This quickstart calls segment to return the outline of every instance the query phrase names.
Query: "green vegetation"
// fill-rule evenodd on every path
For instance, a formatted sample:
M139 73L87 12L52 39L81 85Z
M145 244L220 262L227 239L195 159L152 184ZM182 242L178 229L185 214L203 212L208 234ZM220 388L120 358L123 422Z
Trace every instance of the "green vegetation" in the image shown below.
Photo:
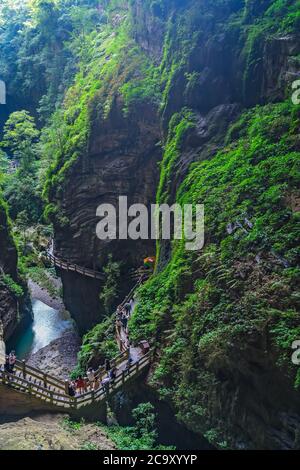
M174 242L171 260L165 268L140 289L138 306L130 322L130 328L134 341L146 337L155 339L158 344L164 344L159 364L152 378L153 384L159 388L162 396L172 401L178 410L178 417L192 424L195 430L203 428L208 417L205 404L208 392L219 385L214 371L227 369L232 346L243 351L247 337L262 337L268 331L277 355L277 366L299 386L299 375L291 363L291 343L300 336L298 313L299 303L297 257L299 242L299 212L293 209L293 200L299 185L299 151L300 109L286 102L256 108L244 114L229 131L227 147L213 156L211 160L194 163L177 193L177 201L181 204L190 202L205 203L206 246L202 253L184 251L184 241Z
M120 276L120 263L114 262L111 254L110 253L107 265L103 269L106 277L105 284L104 284L100 294L100 300L103 302L105 310L108 315L111 314L112 310L117 298L118 292L118 283Z
M86 37L85 59L80 65L80 70L75 77L74 84L69 89L65 97L63 105L63 111L58 111L52 116L46 136L46 146L51 150L51 165L47 175L44 196L50 200L45 210L45 216L61 225L61 209L57 203L65 181L80 156L86 155L88 143L92 130L92 123L95 118L100 122L104 122L109 119L117 96L122 97L123 101L124 115L135 111L135 107L140 103L150 101L156 103L160 101L160 93L158 71L146 55L136 44L130 36L130 23L126 15L119 19L119 9L123 2L116 2L115 6L111 5L111 15L115 8L117 19L113 25L109 22L101 27L96 34L95 30ZM57 126L57 121L60 131L59 141L55 138Z
M47 291L52 298L61 298L62 294L61 290L57 286L54 281L55 277L56 277L56 273L54 268L47 269L42 266L34 266L27 269L27 273L28 277L38 284L41 287Z
M18 299L24 296L24 291L22 287L14 281L10 275L6 274L2 274L1 276L0 274L0 282L4 283L5 285L14 296Z
M135 425L131 427L124 427L116 426L105 428L108 436L116 445L119 450L172 450L171 447L162 446L157 444L156 417L152 403L140 403L132 412L135 423Z
M67 418L63 418L62 422L62 426L66 429L71 432L77 431L83 429L81 428L85 425L85 421L83 418L79 421L74 420L69 417L65 417Z
M241 376L240 363L246 364L250 346L255 344L261 368L271 367L274 376L281 375L291 387L300 388L300 373L291 362L291 343L300 336L299 317L299 187L300 107L292 105L283 76L272 77L273 62L299 63L299 54L289 49L289 38L298 33L300 24L300 1L282 0L190 0L145 0L138 9L135 0L105 1L101 10L96 0L56 0L37 0L15 11L5 0L0 8L0 69L23 109L22 94L30 98L30 108L37 110L36 122L26 109L12 113L4 126L0 156L1 187L9 204L9 213L15 225L21 253L21 266L34 277L48 284L35 253L30 250L28 227L39 223L43 217L61 231L70 223L65 211L65 189L90 161L89 149L97 128L101 129L116 118L116 109L131 125L143 111L143 104L152 105L161 115L163 155L157 192L157 203L205 204L206 244L201 252L186 252L184 240L165 245L157 243L157 272L139 291L139 304L129 324L133 341L149 338L157 347L158 357L150 380L161 396L171 402L179 419L219 448L230 448L221 409L210 410L223 392L225 383L232 383ZM114 333L114 318L109 316L84 336L75 375L118 354ZM137 424L131 428L109 428L108 433L121 449L156 448L155 416L150 404L143 404L133 413ZM110 258L105 269L107 280L100 297L108 315L112 314L121 267ZM240 115L227 131L220 129L231 118L218 109L213 130L207 114L218 105L241 104ZM8 275L1 278L16 296L21 295L20 289ZM12 159L20 166L10 173ZM8 209L0 200L0 214ZM158 49L163 38L163 51Z
M172 450L175 448L159 445L157 444L158 435L156 427L156 423L157 417L153 405L150 403L141 403L131 412L134 419L134 425L126 427L118 426L105 426L101 423L96 423L96 425L104 431L107 435L115 444L118 450ZM79 431L83 432L86 425L84 418L79 421L68 418L64 418L62 421L62 427L71 433L75 434ZM96 450L98 449L96 444L91 442L85 442L82 447L82 450Z
M37 145L39 134L33 118L28 112L23 110L12 113L4 126L3 140L1 145L9 155L7 161L13 163L16 167L15 171L9 172L9 166L6 170L6 174L2 182L2 187L5 199L8 201L11 217L18 220L23 227L28 226L33 223L37 223L41 215L42 209L41 195L39 194L37 173L38 167L38 150Z
M91 366L96 368L103 364L106 358L111 360L119 354L118 347L115 338L115 318L114 317L109 317L97 325L83 337L81 349L78 355L78 365L72 376L75 378L79 374L84 372Z

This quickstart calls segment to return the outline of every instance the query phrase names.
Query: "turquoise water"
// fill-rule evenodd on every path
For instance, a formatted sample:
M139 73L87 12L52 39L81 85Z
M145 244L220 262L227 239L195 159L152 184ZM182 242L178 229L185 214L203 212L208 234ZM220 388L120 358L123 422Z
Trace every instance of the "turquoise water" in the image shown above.
M26 359L30 356L51 343L52 341L61 337L64 332L75 327L71 318L66 312L61 312L50 307L38 300L34 299L32 303L33 312L34 316L34 320L18 337L13 339L10 345L11 349L15 349L18 359Z

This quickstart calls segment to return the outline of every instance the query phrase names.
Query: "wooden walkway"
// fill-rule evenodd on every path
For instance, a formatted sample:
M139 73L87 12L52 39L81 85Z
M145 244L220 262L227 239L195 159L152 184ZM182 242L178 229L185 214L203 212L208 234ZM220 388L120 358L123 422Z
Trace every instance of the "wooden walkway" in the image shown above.
M106 276L102 273L88 268L82 267L78 265L70 263L59 258L58 258L48 251L47 250L46 255L47 257L53 265L61 269L66 271L73 272L92 278L100 280L104 280Z
M53 240L46 251L46 256L51 263L58 268L66 271L78 273L78 274L92 278L100 280L105 280L105 274L99 271L77 265L78 264L73 264L69 262L55 256L54 251ZM142 277L147 277L150 273L146 270L137 270L131 274L132 279L138 280Z
M116 378L99 387L97 390L91 390L77 397L72 397L68 396L66 388L68 384L53 376L44 374L41 370L26 365L25 371L22 363L17 363L14 374L9 374L1 370L0 373L0 379L2 384L13 388L13 389L44 401L46 404L54 406L61 409L77 410L97 402L105 401L111 395L121 388L130 380L136 377L150 365L151 359L151 351L143 356L137 361L128 366L128 357L127 353L123 353L111 363L118 365ZM97 372L100 382L107 376L104 368L100 368Z
M37 368L30 366L24 361L16 361L15 372L12 374L5 372L3 367L1 367L0 374L0 383L22 393L32 396L41 400L47 404L55 407L59 409L78 410L98 402L105 401L113 394L120 389L130 380L134 379L150 366L153 354L153 349L144 355L140 347L132 347L128 348L128 336L123 328L116 328L116 340L121 351L119 355L111 361L111 367L116 368L116 379L108 381L107 373L104 366L99 367L95 374L100 384L105 383L96 390L90 390L80 396L72 397L68 396L68 387L69 381L64 381ZM123 306L132 298L135 291L143 281L143 277L141 277L121 305ZM0 364L4 362L5 358L5 345L2 339L0 327Z

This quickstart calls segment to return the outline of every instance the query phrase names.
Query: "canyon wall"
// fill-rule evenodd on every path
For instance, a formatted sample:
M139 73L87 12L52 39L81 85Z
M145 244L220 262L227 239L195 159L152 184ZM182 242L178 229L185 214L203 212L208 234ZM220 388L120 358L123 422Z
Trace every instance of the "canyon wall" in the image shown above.
M70 262L102 272L107 265L109 253L113 255L113 260L120 263L121 276L115 301L115 305L127 295L134 283L132 272L143 264L143 258L155 254L155 242L150 240L100 240L96 234L96 227L101 218L95 215L100 204L111 204L116 208L118 217L119 196L128 197L128 207L135 203L144 204L148 207L155 202L159 173L158 164L162 157L160 123L157 103L147 96L128 104L129 98L119 90L125 85L128 77L135 76L137 82L143 80L151 61L137 46L128 34L128 8L124 2L124 17L117 13L117 9L112 18L113 28L109 27L105 37L107 41L99 49L99 58L95 48L95 57L89 67L96 70L85 79L88 87L94 86L98 71L100 76L99 88L87 102L79 108L70 126L76 136L76 119L79 120L78 114L86 113L84 119L85 133L80 148L68 144L74 162L69 166L70 156L62 153L59 163L52 171L49 187L50 209L50 217L54 224L55 232L55 255ZM105 313L103 303L99 297L104 287L105 282L90 279L73 273L61 272L65 305L74 317L81 332L85 332L99 321ZM75 84L69 93L82 98L82 91ZM114 75L107 76L106 71L111 66ZM110 53L111 42L115 50L114 55ZM140 74L140 65L146 70Z
M8 219L6 206L0 196L0 320L3 327L3 334L5 340L9 338L23 322L30 321L31 317L30 310L26 304L26 288L20 279L17 268L17 250L11 234L11 228Z
M61 207L69 222L64 230L57 228L55 240L55 254L60 257L78 265L88 267L102 272L108 260L108 254L112 252L114 260L121 262L122 281L119 285L118 299L122 300L129 291L134 282L130 272L140 266L146 256L155 254L155 244L150 241L100 241L96 235L96 227L101 218L96 218L96 210L100 204L111 204L118 209L119 196L128 196L128 204L141 203L147 206L155 202L155 190L158 179L158 163L161 157L160 134L157 112L154 106L145 104L138 107L125 119L122 110L123 102L116 100L107 119L103 120L96 115L97 100L93 103L91 132L88 141L88 149L85 155L81 156L71 168L62 194ZM74 273L61 272L65 305L74 317L81 331L85 331L100 320L103 310L99 297L103 283Z
M160 241L157 245L157 272L140 292L140 303L131 321L131 334L135 341L147 337L158 344L157 359L148 381L171 405L178 418L192 431L203 435L217 448L242 448L299 449L299 373L290 362L290 346L300 333L296 287L298 280L296 249L298 236L296 222L299 211L296 167L299 156L299 108L291 103L291 83L300 74L297 2L215 1L137 1L123 2L110 12L110 25L84 76L69 90L65 103L68 141L49 174L47 212L55 226L55 251L58 256L81 265L101 270L111 252L115 260L123 262L120 293L130 289L129 270L140 265L143 257L154 249L152 242L100 241L95 235L96 209L101 202L116 204L119 195L127 195L130 202L205 203L206 238L204 250L197 252L186 252L183 242ZM65 303L83 331L101 319L105 311L98 297L103 285L72 274L63 273Z

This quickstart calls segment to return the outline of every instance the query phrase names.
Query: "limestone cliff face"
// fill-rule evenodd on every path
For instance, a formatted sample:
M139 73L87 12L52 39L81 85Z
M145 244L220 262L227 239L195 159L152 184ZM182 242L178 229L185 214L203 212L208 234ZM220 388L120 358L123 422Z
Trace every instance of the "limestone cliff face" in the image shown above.
M9 230L7 216L5 208L0 198L0 320L3 326L4 339L7 339L13 333L17 326L19 319L19 303L17 298L4 280L6 275L10 276L12 281L17 281L17 252Z
M87 153L80 157L69 173L62 200L62 208L69 221L66 230L56 230L55 253L62 258L74 263L101 271L107 262L108 253L112 253L116 261L122 261L121 270L123 274L120 289L120 299L129 291L133 281L130 276L131 269L139 267L144 257L155 252L155 247L152 241L100 241L96 235L96 225L100 219L96 217L96 209L101 204L111 204L118 209L119 196L128 196L128 205L136 203L148 205L155 202L155 195L158 178L158 162L161 158L159 121L156 109L150 105L139 106L128 117L124 117L123 102L116 100L107 120L98 119L96 114L97 102L95 102ZM62 272L65 305L74 317L81 331L85 331L100 320L103 311L99 297L101 290L101 282L72 273Z
M162 178L158 196L162 202L174 203L181 184L189 173L191 163L213 159L227 144L226 135L229 128L243 110L268 103L273 103L284 100L293 80L299 77L300 67L297 57L300 51L300 39L296 32L276 32L276 27L272 26L270 34L266 23L249 38L247 29L256 18L263 15L272 2L249 2L246 12L240 2L223 2L222 7L204 6L204 1L200 8L203 16L196 11L196 2L190 2L186 9L178 8L170 21L163 64L169 72L166 97L161 118L164 137L174 144L175 127L186 118L186 107L193 114L193 126L187 129L177 148L178 152L170 170L168 148L163 161L161 175L166 171L167 177ZM150 380L151 384L163 388L164 397L170 389L169 401L174 402L174 392L179 396L175 408L180 419L192 430L201 433L209 429L208 435L220 432L226 444L233 448L288 449L299 449L300 410L299 394L295 391L293 381L278 365L279 357L268 327L259 332L250 329L241 340L230 340L224 349L217 344L199 352L197 334L203 311L191 308L183 307L172 316L172 308L165 310L163 328L160 322L158 328L166 330L166 336L159 330L155 335L160 337L161 350L156 369ZM179 285L180 294L174 294L176 305L188 297L184 296L194 291L196 281L205 280L204 267L195 263L199 271L190 275L181 274ZM171 244L163 240L159 248L158 276L167 265L166 271L172 276L172 268L168 269L168 263L174 261ZM136 319L137 329L151 317L151 308L164 308L158 293L158 300L150 303L148 311L142 308L142 315ZM162 281L152 282L157 288L146 287L141 303L155 294L155 290L162 289L166 277L162 276ZM202 295L207 311L213 304L217 312L222 299L208 296L206 300L205 289ZM225 314L224 310L215 326L211 325L209 317L201 333L212 333ZM172 380L172 376L178 369L180 363L184 364L182 373ZM215 234L209 233L207 244L216 242ZM291 151L300 150L295 137L295 146L291 145ZM151 50L142 35L141 44ZM242 27L238 26L237 18L245 18L241 21ZM186 329L186 334L179 335L180 329ZM173 330L172 342L167 338ZM181 350L180 341L187 344ZM231 25L233 13L236 23ZM176 357L176 347L181 351ZM184 40L190 45L185 49ZM197 318L194 323L189 316ZM190 179L187 188L194 182ZM242 286L238 295L242 296ZM237 315L243 315L242 309ZM165 379L160 383L161 375Z
M157 64L161 63L161 87L163 91L160 111L148 103L124 115L122 101L117 93L108 118L99 118L97 99L90 110L93 116L87 153L80 156L69 171L59 201L70 223L65 229L57 224L55 236L57 254L76 263L101 269L109 252L113 252L116 259L123 260L127 268L123 274L123 282L128 284L128 268L139 265L142 256L153 247L139 242L100 242L95 236L95 209L102 201L115 204L119 195L129 195L129 202L153 202L157 191L158 163L162 152L156 144L160 139L167 148L160 172L158 199L162 202L174 203L181 184L189 172L191 164L211 159L229 144L226 137L229 127L245 109L284 99L292 81L299 73L300 40L295 30L284 31L273 20L271 12L257 25L272 2L225 2L175 1L157 2L148 10L150 2L132 1L132 35L136 44ZM213 349L210 355L198 351L197 324L193 327L213 304L218 314L218 289L203 296L205 308L190 315L191 305L181 321L176 310L173 317L172 307L167 308L155 334L162 347L157 362L158 375L165 371L167 376L162 384L154 381L154 387L162 386L165 392L169 385L172 392L168 397L179 417L192 431L200 433L222 429L227 444L234 448L290 449L299 447L299 399L292 382L278 368L278 356L266 327L260 334L250 326L242 342L229 341L225 355ZM102 285L63 272L65 299L68 307L83 329L94 323L101 309L98 297ZM175 303L186 302L199 281L206 282L205 259L195 273L192 264L188 266L188 273L183 272ZM262 298L269 279L269 266L261 281L260 266L251 268L242 260L239 266L244 273L249 267L252 277L258 276L256 287ZM172 259L172 248L168 242L161 242L157 276ZM188 113L193 119L193 126L188 126L171 147L176 159L169 155L168 142L174 143L174 127L187 121ZM163 282L157 281L156 290L146 289L145 302L154 297L151 307L160 308L158 291L164 288ZM185 351L176 358L176 346L180 350L182 339L174 326L178 320L183 322L177 328L187 332ZM144 334L152 318L150 307L136 322ZM180 337L170 357L164 351L172 346L170 338ZM216 325L208 318L204 333L214 332ZM216 321L230 324L231 319L222 311ZM184 372L172 384L172 376L177 373L182 360ZM209 243L221 242L212 235ZM236 314L243 317L246 305ZM173 405L175 392L180 397ZM293 151L300 150L296 141ZM188 346L195 340L194 349ZM113 88L115 76L110 82Z
M11 228L9 224L6 207L0 195L0 322L3 328L3 335L5 341L26 324L32 320L32 312L29 300L29 295L27 287L23 279L21 279L18 270L18 258L17 249L11 233Z

